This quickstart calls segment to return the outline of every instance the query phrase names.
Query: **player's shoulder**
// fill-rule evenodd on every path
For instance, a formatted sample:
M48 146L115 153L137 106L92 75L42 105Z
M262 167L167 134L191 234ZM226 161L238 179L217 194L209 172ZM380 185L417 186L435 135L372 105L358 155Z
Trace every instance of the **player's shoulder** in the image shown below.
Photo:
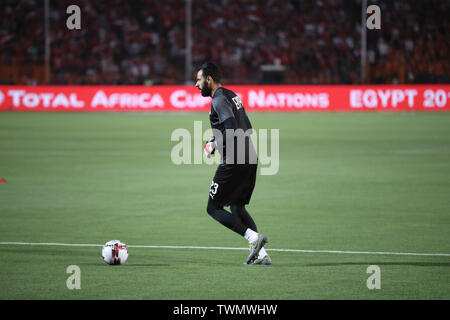
M212 99L212 100L213 105L221 104L223 103L227 104L237 95L232 91L223 87L221 87L217 89Z
M221 94L224 96L228 98L232 98L236 96L236 92L235 94L232 90L222 87Z
M224 92L224 88L222 87L221 87L217 89L212 98L212 105L215 106L219 106L227 102L227 97Z
M233 91L223 87L219 87L214 94L213 98L211 99L215 100L215 99L219 100L224 98L228 98L236 96L236 95Z

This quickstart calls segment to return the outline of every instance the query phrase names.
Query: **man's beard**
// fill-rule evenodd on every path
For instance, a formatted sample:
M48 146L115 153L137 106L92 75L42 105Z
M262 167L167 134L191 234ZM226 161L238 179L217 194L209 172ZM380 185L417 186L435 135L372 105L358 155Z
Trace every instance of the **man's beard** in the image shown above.
M202 96L207 97L211 96L211 92L212 92L211 88L209 88L207 82L205 81L204 80L203 87L201 90L201 94Z

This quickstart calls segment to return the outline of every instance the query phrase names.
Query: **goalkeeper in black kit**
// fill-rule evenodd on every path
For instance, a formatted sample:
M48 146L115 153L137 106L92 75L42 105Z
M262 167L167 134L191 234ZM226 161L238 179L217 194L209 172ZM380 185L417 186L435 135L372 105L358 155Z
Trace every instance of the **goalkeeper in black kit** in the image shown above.
M212 63L206 63L197 71L196 86L201 92L202 96L208 96L212 97L211 107L209 115L211 127L215 136L205 144L204 151L208 157L217 150L222 155L222 160L217 169L211 184L207 206L207 213L224 226L244 237L250 244L250 253L245 263L271 265L271 259L263 247L268 241L266 236L258 232L254 221L244 206L249 203L255 185L257 170L257 156L250 137L252 127L241 100L234 92L223 87L221 83L221 76L217 66ZM230 205L231 213L223 208Z

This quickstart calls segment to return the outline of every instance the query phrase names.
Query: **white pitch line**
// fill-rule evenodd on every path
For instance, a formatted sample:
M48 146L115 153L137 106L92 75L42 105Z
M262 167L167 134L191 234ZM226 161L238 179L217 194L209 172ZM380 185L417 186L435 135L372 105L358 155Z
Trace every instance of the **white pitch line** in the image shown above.
M62 246L85 247L93 247L102 246L104 245L96 244L79 244L59 243L40 243L20 242L0 242L0 245L21 245L40 246Z
M378 255L393 255L416 256L433 256L450 257L450 254L442 253L416 253L408 252L410 253L400 252L380 252L358 251L350 251L328 250L313 250L291 249L266 249L267 251L280 252L312 253L323 253L346 254L355 254ZM218 250L244 250L248 251L248 248L224 247L215 247L193 246L167 246L145 245L128 245L128 247L133 248L144 248L167 249L195 249ZM19 242L0 242L0 245L19 245L42 246L56 246L79 247L102 247L102 244L80 244L58 243L41 243Z

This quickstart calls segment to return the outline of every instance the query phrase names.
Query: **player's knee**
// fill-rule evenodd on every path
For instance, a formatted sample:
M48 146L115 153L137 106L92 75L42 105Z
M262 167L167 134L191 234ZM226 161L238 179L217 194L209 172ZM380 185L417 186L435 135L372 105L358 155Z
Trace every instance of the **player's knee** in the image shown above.
M210 198L208 201L206 210L209 215L213 216L218 209L219 209L215 203L214 205L214 203Z

